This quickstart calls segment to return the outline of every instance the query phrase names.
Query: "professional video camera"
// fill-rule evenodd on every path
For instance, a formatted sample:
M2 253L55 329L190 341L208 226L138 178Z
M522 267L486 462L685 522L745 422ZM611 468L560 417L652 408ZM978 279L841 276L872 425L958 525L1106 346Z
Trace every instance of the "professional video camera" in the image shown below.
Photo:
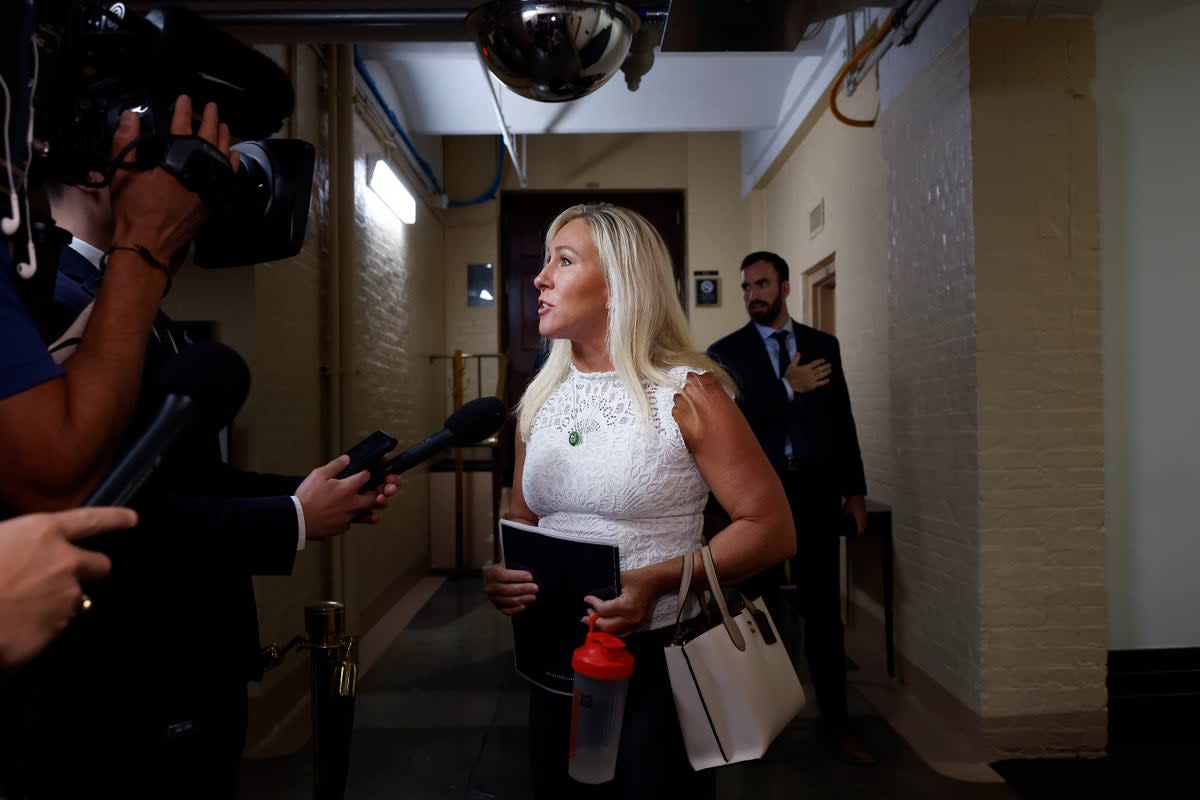
M202 267L228 267L295 256L303 242L314 163L313 146L300 140L268 139L293 111L294 97L288 75L271 60L185 8L171 5L142 15L126 10L124 3L102 4L85 0L6 0L0 3L0 73L5 85L4 148L0 184L13 198L10 217L0 203L0 230L13 240L22 274L52 272L61 234L57 240L40 195L45 182L104 186L120 168L151 169L161 165L204 200L210 218L194 242L193 260ZM190 95L197 119L207 102L215 102L240 151L238 172L218 150L197 137L170 135L169 128L174 102L179 94ZM121 112L133 108L142 118L135 165L119 167L109 152ZM26 242L49 255L50 269L30 268L19 252ZM45 256L31 262L46 265Z

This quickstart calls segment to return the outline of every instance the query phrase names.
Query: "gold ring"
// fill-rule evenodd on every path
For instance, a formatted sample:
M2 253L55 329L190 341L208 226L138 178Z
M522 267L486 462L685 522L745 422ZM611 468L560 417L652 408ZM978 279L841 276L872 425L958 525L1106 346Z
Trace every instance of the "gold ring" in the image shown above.
M76 615L82 614L90 610L93 605L92 599L85 593L81 593L76 610Z

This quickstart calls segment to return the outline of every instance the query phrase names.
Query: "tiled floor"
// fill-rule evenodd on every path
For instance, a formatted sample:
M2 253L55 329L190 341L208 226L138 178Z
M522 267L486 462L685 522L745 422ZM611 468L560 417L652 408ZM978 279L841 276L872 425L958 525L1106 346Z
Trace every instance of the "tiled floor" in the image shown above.
M360 682L347 799L404 798L408 800L480 800L491 797L516 800L530 796L525 723L527 689L512 667L509 623L485 601L478 578L446 581ZM949 779L929 768L856 691L851 690L851 712L856 732L879 760L874 767L855 767L833 757L814 733L814 719L807 710L780 735L764 761L721 768L718 775L718 797L729 800L872 798L939 800L1016 800L1017 794L1001 783L967 783ZM310 752L307 748L286 758L245 762L240 798L311 798ZM795 625L795 620L784 619L780 627ZM804 658L794 655L795 663L802 668Z

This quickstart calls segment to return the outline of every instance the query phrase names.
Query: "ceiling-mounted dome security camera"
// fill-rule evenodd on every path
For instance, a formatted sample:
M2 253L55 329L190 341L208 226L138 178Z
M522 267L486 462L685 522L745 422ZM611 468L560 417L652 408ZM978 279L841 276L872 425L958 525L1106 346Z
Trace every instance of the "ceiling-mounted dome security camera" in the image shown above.
M608 0L564 0L560 2L538 2L534 0L493 0L469 13L466 22L484 62L492 73L517 94L542 102L562 102L580 98L596 90L621 68L640 23L639 15L627 6Z

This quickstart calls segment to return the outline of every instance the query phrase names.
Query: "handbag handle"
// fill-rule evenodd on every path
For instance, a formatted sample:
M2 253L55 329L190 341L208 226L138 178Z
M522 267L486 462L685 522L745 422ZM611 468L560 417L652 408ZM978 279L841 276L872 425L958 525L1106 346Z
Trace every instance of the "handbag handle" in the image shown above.
M679 627L690 587L694 565L694 558L693 553L689 551L683 555L683 566L680 586L677 598L677 608L676 623L677 633Z
M743 635L729 613L725 599L720 587L710 549L706 544L700 551L710 594L714 597L722 618L722 622L731 641L739 651L745 651L746 645ZM676 633L678 635L687 596L690 589L695 556L689 551L683 555L683 567L680 588L677 598Z
M715 599L726 631L735 647L740 651L745 651L746 644L741 632L733 620L728 610L725 599L720 587L710 549L706 544L701 551L704 566L710 592Z

